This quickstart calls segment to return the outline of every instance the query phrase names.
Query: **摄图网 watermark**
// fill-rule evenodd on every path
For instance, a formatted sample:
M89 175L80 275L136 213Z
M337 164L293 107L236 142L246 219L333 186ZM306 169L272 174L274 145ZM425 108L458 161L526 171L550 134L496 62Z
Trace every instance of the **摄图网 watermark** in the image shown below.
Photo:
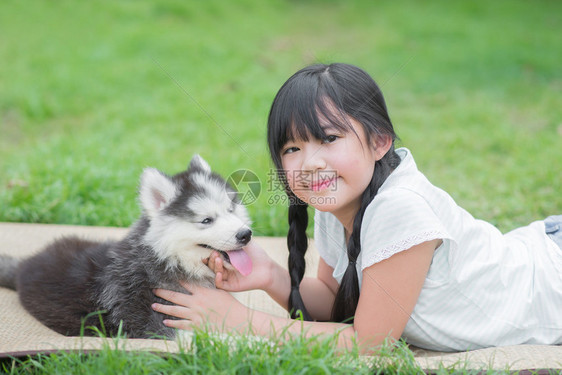
M320 190L332 192L337 190L337 176L336 171L330 170L325 170L314 173L298 170L287 171L283 170L279 171L271 169L267 175L267 188L266 190L269 194L267 201L269 205L278 204L285 205L303 203L294 196L287 195L286 191L288 187L287 181L290 180L295 187L293 193L298 196L299 191L312 190ZM237 192L233 194L232 198L237 197L240 202L245 205L249 205L257 201L262 191L262 184L257 174L250 170L244 169L240 169L230 174L226 180ZM336 198L329 195L313 196L308 198L307 203L314 205L335 204Z

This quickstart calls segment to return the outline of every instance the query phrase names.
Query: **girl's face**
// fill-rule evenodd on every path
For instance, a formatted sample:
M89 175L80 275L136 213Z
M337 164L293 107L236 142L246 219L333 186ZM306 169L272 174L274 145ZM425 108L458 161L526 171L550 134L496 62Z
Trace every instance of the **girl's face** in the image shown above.
M360 206L360 199L363 192L370 183L374 170L375 162L384 156L385 150L382 154L366 136L362 125L352 118L347 117L354 131L343 132L326 122L323 128L326 135L326 139L317 139L310 136L308 141L296 139L287 143L281 150L281 158L284 171L290 188L298 198L319 210L333 213L345 227L351 224Z

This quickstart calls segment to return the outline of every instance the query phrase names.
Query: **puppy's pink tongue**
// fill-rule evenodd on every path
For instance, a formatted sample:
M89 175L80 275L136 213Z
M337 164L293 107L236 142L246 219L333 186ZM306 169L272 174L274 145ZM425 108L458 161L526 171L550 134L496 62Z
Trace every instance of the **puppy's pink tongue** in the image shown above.
M250 258L244 250L234 250L230 251L227 251L230 261L233 267L237 269L241 274L245 276L251 273L252 269L252 262Z

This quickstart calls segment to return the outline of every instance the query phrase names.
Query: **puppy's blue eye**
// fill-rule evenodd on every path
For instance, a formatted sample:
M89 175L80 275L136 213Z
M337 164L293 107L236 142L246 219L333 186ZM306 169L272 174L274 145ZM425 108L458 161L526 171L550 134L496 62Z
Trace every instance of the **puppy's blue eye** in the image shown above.
M208 217L204 219L201 222L201 224L210 224L215 220L212 218Z

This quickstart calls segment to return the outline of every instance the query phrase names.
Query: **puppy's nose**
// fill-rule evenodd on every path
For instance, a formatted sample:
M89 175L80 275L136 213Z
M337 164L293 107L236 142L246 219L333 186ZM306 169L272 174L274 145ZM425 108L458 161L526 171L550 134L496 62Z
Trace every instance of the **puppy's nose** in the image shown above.
M240 231L236 234L236 238L238 242L239 243L245 245L250 241L252 235L252 231L249 229L245 229Z

